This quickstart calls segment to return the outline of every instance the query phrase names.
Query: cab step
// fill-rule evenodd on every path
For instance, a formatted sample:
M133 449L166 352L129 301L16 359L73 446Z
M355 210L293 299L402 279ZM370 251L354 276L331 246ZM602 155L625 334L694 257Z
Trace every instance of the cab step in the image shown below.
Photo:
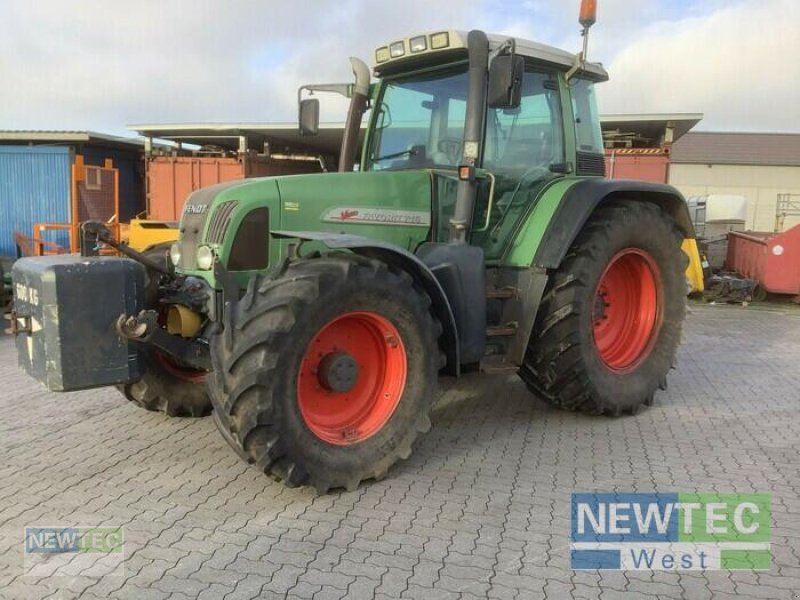
M494 355L484 358L480 363L480 371L487 374L496 375L504 374L508 375L517 373L519 370L519 366L504 361L504 356L500 355Z
M514 298L518 291L515 287L507 286L502 288L491 288L487 289L486 295L487 299L492 299L505 300L509 299Z
M517 331L517 323L509 323L509 324L498 326L491 326L487 328L486 333L487 337L507 337L514 336Z

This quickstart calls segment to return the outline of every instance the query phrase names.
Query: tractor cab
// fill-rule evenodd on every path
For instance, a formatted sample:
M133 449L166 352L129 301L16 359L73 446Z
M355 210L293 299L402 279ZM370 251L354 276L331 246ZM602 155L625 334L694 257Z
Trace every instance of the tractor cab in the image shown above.
M448 242L457 201L459 182L463 173L474 184L474 202L465 240L484 249L488 261L499 261L508 247L512 230L545 187L564 175L604 176L603 144L593 85L609 78L602 66L583 62L576 69L576 55L538 43L496 35L486 35L488 54L482 89L473 98L470 117L480 136L465 143L470 87L469 33L457 31L443 31L405 38L376 49L374 72L379 78L363 106L368 112L368 128L360 159L360 171L379 172L426 169L431 172L434 187L431 241Z

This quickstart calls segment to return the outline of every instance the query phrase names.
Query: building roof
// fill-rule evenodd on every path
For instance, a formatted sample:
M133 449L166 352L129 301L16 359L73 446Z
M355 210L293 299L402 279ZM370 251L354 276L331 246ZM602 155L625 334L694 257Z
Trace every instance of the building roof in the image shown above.
M672 149L672 163L705 164L755 165L762 166L800 166L800 134L763 133L709 132L692 132L684 136Z
M278 123L190 123L168 124L134 124L127 127L145 137L202 146L219 146L232 151L239 150L239 137L245 137L247 146L251 150L263 151L265 142L269 144L273 152L288 150L338 155L344 128L344 123L323 123L317 136L300 136L297 124L293 122ZM647 140L635 146L658 146L663 144L667 128L673 128L673 141L683 136L702 119L703 115L698 113L672 113L668 114L623 114L601 115L600 120L605 137L630 136L638 140ZM361 131L362 139L364 132L363 127Z
M78 144L90 144L107 147L121 148L139 151L143 150L144 142L139 139L123 137L85 130L0 130L0 144L59 144L63 145Z
M333 155L338 154L345 124L339 123L321 123L317 136L300 136L297 123L192 123L170 124L130 124L128 128L146 137L202 146L219 146L235 152L240 148L240 138L244 136L248 149L262 151L268 143L272 152L308 152Z
M601 115L600 119L604 140L615 145L628 141L632 147L655 147L670 142L664 139L668 129L672 129L672 143L683 137L703 119L703 113L657 113L655 114L611 114Z

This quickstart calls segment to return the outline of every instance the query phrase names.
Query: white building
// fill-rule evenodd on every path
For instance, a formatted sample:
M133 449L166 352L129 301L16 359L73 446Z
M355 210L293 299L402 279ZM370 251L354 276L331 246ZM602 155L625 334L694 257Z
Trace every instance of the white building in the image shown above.
M672 148L669 181L686 196L716 194L743 195L748 201L747 230L773 231L775 227L777 202L779 194L797 194L791 199L800 206L800 134L690 132L678 139ZM800 223L800 214L786 216L784 230Z

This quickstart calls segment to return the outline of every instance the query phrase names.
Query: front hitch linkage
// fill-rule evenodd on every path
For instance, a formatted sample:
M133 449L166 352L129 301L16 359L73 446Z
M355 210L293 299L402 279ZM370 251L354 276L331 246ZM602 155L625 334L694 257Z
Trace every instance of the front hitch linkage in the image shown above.
M176 358L180 362L190 367L207 371L212 370L210 355L208 345L197 340L184 339L167 333L158 325L158 313L154 310L142 310L136 316L123 314L119 316L115 324L116 331L121 337L138 343L149 344Z
M173 276L169 269L153 261L141 253L131 248L126 244L117 242L105 224L97 221L87 221L81 225L81 230L82 234L80 239L81 251L81 256L97 256L99 253L97 247L99 243L103 243L115 249L124 255L142 264L147 268L155 271L167 276Z

